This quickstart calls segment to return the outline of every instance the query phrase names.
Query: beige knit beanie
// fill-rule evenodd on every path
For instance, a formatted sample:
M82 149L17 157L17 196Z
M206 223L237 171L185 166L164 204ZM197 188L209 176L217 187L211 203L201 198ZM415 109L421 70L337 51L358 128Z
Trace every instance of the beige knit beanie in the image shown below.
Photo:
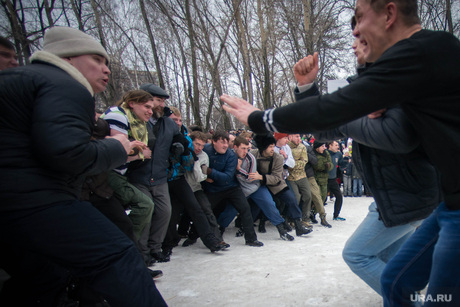
M91 36L79 30L68 27L54 27L45 32L43 50L60 57L69 57L90 54L95 54L103 56L109 61L109 56L101 44Z

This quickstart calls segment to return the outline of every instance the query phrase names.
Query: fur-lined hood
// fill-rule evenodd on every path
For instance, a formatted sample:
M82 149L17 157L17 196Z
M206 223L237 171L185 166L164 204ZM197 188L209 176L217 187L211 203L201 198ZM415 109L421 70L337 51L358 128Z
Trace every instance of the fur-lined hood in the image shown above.
M70 64L64 60L57 56L49 52L43 51L36 51L30 58L30 62L39 61L48 63L58 67L66 72L71 76L77 81L87 88L93 97L95 95L91 86L87 80L83 75L83 74Z

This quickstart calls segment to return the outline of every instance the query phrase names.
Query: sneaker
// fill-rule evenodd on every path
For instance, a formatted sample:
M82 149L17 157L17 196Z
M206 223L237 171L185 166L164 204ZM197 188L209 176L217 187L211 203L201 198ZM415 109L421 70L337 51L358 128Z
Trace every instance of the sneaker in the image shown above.
M262 247L264 244L261 242L257 240L253 240L255 241L246 241L246 245L256 247Z
M338 221L344 221L347 219L337 216L339 217L333 218L333 220Z
M150 274L153 279L157 279L161 277L162 275L163 277L163 272L160 270L154 270L148 269L148 270Z

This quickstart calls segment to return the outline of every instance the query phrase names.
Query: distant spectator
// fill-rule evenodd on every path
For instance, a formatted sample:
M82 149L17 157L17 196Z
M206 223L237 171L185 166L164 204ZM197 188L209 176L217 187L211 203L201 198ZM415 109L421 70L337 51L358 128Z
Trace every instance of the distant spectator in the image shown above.
M0 37L0 71L10 68L19 66L18 59L15 49L13 44L5 38L4 37Z

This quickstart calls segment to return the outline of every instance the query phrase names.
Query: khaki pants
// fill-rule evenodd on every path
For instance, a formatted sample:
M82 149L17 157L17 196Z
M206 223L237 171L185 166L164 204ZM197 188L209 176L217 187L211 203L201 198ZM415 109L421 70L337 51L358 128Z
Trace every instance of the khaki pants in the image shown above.
M127 178L113 171L110 171L107 180L110 187L114 190L114 194L124 207L130 206L131 210L130 214L128 215L132 222L134 234L138 241L144 228L150 223L154 208L154 204L152 200L133 185L128 182Z
M320 214L320 216L324 216L325 215L324 202L321 192L320 187L317 183L315 178L313 177L309 177L308 180L309 180L312 199L312 209L314 205L315 211L316 212ZM325 185L326 191L326 195L327 193L327 185Z

